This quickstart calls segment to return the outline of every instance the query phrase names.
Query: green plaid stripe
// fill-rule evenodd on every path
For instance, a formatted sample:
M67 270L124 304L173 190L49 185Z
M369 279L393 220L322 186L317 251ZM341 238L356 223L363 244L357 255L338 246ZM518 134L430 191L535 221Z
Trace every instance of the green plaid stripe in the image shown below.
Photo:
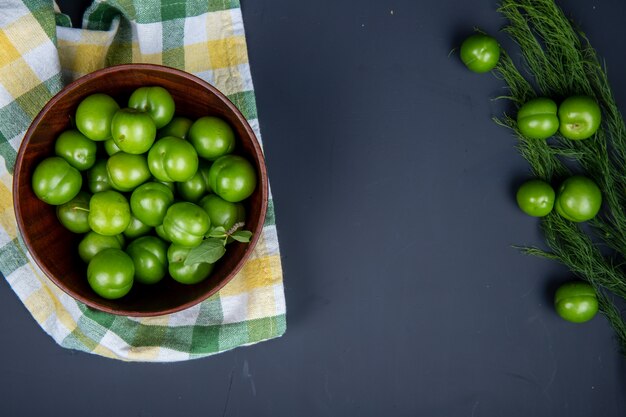
M251 320L243 322L220 325L223 318L219 297L213 297L201 304L201 308L198 318L197 325L172 327L164 326L144 326L133 320L100 312L81 305L80 309L85 315L79 319L77 328L65 338L62 344L64 347L76 349L86 346L93 350L98 343L109 331L115 334L132 346L157 346L180 351L189 351L192 357L199 357L225 350L247 343L264 340L283 334L286 329L285 315Z
M239 0L210 0L206 1L196 0L191 0L183 2L180 1L174 2L163 0L161 2L161 14L160 18L165 21L190 17L217 11L240 8ZM150 20L150 15L146 14L145 16L141 15L138 18L138 23L152 23L160 20Z
M95 3L85 12L88 17L87 22L87 29L105 31L109 29L114 18L120 15L120 10L127 10L127 16L130 20L134 19L133 7L129 4L125 6L120 4L121 2L112 1L108 4L100 3Z
M34 118L54 94L47 88L46 83L41 83L15 100L28 118L28 122L26 128L29 126L30 122Z
M114 17L122 12L127 19L135 21L140 24L157 23L178 19L183 19L212 12L240 8L239 0L180 0L176 1L164 0L147 0L145 1L110 1L106 3L95 3L85 12L89 23L87 28L93 30L108 30Z
M56 19L54 10L51 6L49 1L43 0L32 0L24 2L24 3L39 23L49 38L53 40L56 36Z
M55 20L56 26L69 27L67 28L71 27L71 20L69 16L64 14L55 14Z
M11 274L18 269L28 263L28 261L19 243L17 238L16 238L0 248L0 258L2 261L0 264L0 271L5 277Z
M13 148L8 142L4 136L0 132L0 154L4 160L5 164L5 168L8 172L13 173L14 168L17 156L17 152Z
M46 80L43 81L43 84L50 94L52 95L59 91L64 87L62 77L60 73L57 73L50 78Z
M181 69L184 69L185 60L184 59L184 29L185 19L172 19L163 22L163 64L169 66Z
M8 140L26 131L31 121L38 113L45 104L61 86L60 73L51 78L46 80L4 107L0 108L0 145L0 153L5 160L6 169L12 174L17 154L16 150L9 144Z
M257 118L256 99L253 91L245 91L239 93L228 95L229 100L233 102L238 108L247 120L252 120Z
M25 131L30 124L31 120L29 117L27 112L20 106L19 99L12 102L4 107L0 108L0 119L3 123L0 123L0 133L5 140L12 138Z
M59 344L67 349L83 350L88 349L86 350L93 351L97 347L97 343L96 343L91 335L89 336L82 332L81 328L77 327ZM80 318L78 322L84 322L84 318Z
M106 65L111 66L125 63L132 62L132 52L130 48L126 47L131 41L131 35L132 31L130 22L126 20L122 20L120 23L120 27L108 52L106 58Z
M265 226L271 226L275 225L275 216L273 199L269 199L268 201L268 205L266 213L265 222Z

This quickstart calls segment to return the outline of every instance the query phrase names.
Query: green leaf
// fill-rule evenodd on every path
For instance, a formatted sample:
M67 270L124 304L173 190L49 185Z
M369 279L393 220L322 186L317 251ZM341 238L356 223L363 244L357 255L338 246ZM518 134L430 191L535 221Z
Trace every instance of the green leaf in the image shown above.
M244 243L249 243L252 235L252 232L243 230L244 231L237 231L230 235L230 237L237 241Z
M214 238L223 238L227 236L227 234L225 228L221 226L217 226L209 231L207 237Z
M192 265L198 263L214 263L218 260L225 254L226 250L223 243L220 239L210 238L205 240L198 246L192 249L185 260L184 265Z

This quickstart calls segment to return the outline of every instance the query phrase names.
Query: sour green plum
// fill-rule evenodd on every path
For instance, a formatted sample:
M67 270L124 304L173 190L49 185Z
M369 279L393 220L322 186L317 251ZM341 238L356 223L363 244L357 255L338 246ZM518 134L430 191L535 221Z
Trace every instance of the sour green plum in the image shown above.
M531 100L525 103L519 110L517 116L517 125L519 130L525 137L533 139L546 139L554 135L559 129L559 120L557 114L557 105L553 100L543 97L539 97Z
M177 116L172 119L167 125L160 129L157 133L157 138L160 138L168 136L172 136L177 137L182 139L186 139L190 128L193 123L189 118Z
M492 37L485 34L476 33L467 38L462 44L460 50L460 56L463 63L472 71L478 73L484 73L490 71L497 65L500 55L500 47L497 41Z
M245 222L245 207L240 203L231 203L214 194L209 194L202 199L199 204L208 214L211 222L211 229L218 227L222 227L227 231L231 229L236 223Z
M36 166L31 180L33 191L38 198L48 204L53 205L59 205L67 203L75 197L80 191L82 184L82 177L79 171L70 165L67 161L60 157L55 156L45 159Z
M82 100L77 109L75 119L77 129L88 138L95 141L103 141L111 138L111 124L114 114L119 110L119 106L113 98L103 93L97 93L89 96Z
M163 227L166 234L172 242L181 245L188 247L194 247L199 245L209 230L210 226L210 219L207 213L199 206L188 202L178 202L170 206L167 211L163 221Z
M107 160L102 159L97 161L96 162L91 169L87 171L87 184L89 189L91 193L95 193L110 190L114 187L112 185L107 170Z
M147 161L144 155L129 154L124 152L119 152L109 157L106 164L108 176L112 186L118 191L129 192L133 190L141 184L148 180L151 176Z
M192 145L185 140L171 136L158 139L148 153L148 163L150 171L154 177L161 181L174 182L174 181L181 182L191 179L198 169L199 162L197 153Z
M257 183L256 170L248 160L238 155L225 155L216 160L211 166L209 172L209 185L212 191L225 200L231 202L239 202L249 197L255 190Z
M129 108L117 111L112 119L111 130L112 137L116 145L124 152L131 154L142 154L148 151L154 142L156 137L156 127L150 115L144 112Z
M129 99L128 107L143 111L150 115L154 122L157 128L161 128L167 125L172 119L175 112L175 103L170 93L165 88L158 86L148 86L139 88L134 91Z
M99 234L93 231L90 231L83 237L78 246L78 253L82 260L87 263L98 253L103 250L109 248L122 249L125 241L122 235L107 236Z
M582 281L571 281L560 286L555 294L554 300L555 308L560 317L568 321L575 323L582 323L590 320L595 316L598 311L598 302L596 292L590 284Z
M88 218L89 224L92 230L100 234L110 236L117 235L123 233L129 225L131 218L130 208L127 199L121 194L112 190L96 193L92 196L89 203L90 210Z
M88 283L95 292L102 297L108 299L117 299L123 297L131 290L134 280L135 269L133 261L129 255L118 249L109 248L101 251L92 258L88 265L87 272Z
M55 154L63 158L72 166L80 171L86 170L92 167L96 160L97 146L95 142L89 139L77 130L67 130L59 135L55 142Z
M126 229L123 233L126 238L130 239L134 239L148 234L154 229L147 225L142 222L131 213L131 219Z
M224 155L232 153L235 148L235 136L233 131L229 124L221 118L207 116L200 118L194 122L189 131L189 139L198 153L199 156L208 160L213 161Z
M168 208L174 203L174 195L170 189L165 185L157 182L148 182L136 188L132 193L130 200L130 205L132 213L142 222L147 225L155 227L161 225Z
M158 237L150 236L145 236L137 239L129 244L126 251L133 260L135 268L135 281L145 284L153 284L161 281L168 271L167 251L168 247L166 243Z
M569 97L562 102L559 108L558 113L560 124L560 133L566 138L573 140L582 140L590 137L599 129L601 122L601 110L596 100L592 97L579 95Z
M191 249L182 245L172 244L169 248L167 254L169 263L168 268L170 274L173 279L180 283L189 285L198 283L206 279L211 274L214 265L207 263L196 263L189 265L185 265L185 261L187 258Z
M199 168L192 178L184 182L180 182L176 183L176 189L179 195L183 200L197 203L201 198L207 194L209 190L208 183L208 167L204 164L201 163Z
M91 229L88 221L89 205L90 195L82 190L75 198L64 204L56 206L56 211L57 217L62 225L67 229L74 233L88 233Z

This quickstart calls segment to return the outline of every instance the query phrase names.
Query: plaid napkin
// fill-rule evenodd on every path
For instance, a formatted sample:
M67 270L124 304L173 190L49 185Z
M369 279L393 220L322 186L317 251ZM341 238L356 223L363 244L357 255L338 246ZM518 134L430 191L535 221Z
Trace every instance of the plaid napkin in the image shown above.
M151 318L133 318L116 316L93 310L67 296L48 280L32 261L18 233L12 205L12 172L17 150L29 124L46 102L68 82L102 67L123 63L138 62L161 64L185 70L215 85L237 105L260 138L242 18L238 0L121 0L95 1L85 13L82 29L73 29L69 20L51 0L4 0L0 12L0 272L41 327L61 346L122 360L166 362L198 358L282 335L286 331L285 308L281 263L271 198L263 232L252 256L239 274L216 295L194 307L175 314Z

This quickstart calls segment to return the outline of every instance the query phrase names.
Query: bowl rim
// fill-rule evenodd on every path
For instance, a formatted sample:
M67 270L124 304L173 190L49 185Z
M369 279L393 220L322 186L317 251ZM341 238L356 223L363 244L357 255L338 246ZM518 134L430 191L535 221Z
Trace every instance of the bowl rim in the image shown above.
M211 297L231 281L242 268L252 253L263 231L269 198L269 188L264 154L257 137L247 120L240 111L227 96L205 80L185 71L163 65L139 63L112 65L85 75L66 85L48 101L33 120L25 133L18 150L13 172L13 206L17 223L19 235L23 240L31 258L44 274L50 280L60 289L74 299L94 309L115 315L133 317L151 317L167 315L188 309ZM25 222L21 214L21 203L17 197L19 186L18 180L22 167L26 148L34 132L45 115L54 106L66 95L95 78L119 71L146 70L169 73L197 83L218 97L229 109L242 125L251 140L254 153L258 156L260 176L258 186L261 193L261 208L259 216L259 229L252 237L249 246L243 255L227 275L210 291L194 297L189 301L178 306L159 311L147 311L119 310L101 304L74 292L62 284L40 260L38 256L31 250L32 246L27 235L22 232L25 228Z

